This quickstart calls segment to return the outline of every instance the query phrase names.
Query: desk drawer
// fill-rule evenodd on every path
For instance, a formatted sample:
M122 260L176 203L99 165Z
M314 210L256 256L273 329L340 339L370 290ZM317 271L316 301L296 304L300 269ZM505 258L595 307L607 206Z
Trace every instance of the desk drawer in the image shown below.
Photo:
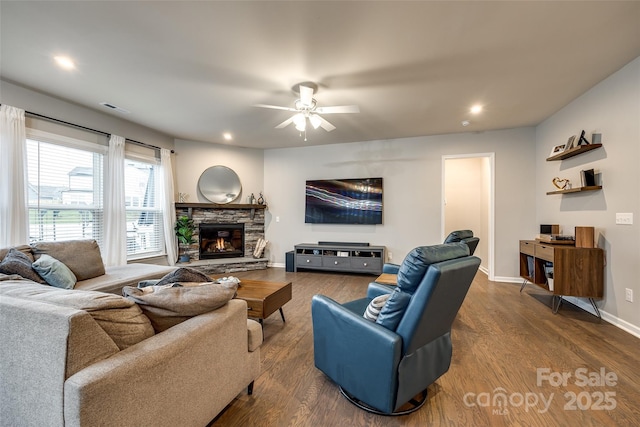
M535 246L536 246L534 242L524 241L520 241L520 252L529 255L534 256L535 252Z
M535 246L535 257L538 258L542 259L547 261L554 262L554 248L549 245L545 245L539 244Z

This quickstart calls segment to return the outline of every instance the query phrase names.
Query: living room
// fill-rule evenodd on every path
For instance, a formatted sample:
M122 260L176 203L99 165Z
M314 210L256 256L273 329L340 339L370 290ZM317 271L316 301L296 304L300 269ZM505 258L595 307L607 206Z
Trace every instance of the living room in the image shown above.
M604 321L626 331L631 342L640 337L640 310L638 306L640 263L640 230L636 223L625 225L615 223L616 213L639 213L640 151L637 141L640 137L640 54L636 41L634 56L558 106L553 113L526 125L475 131L460 127L458 131L428 134L423 136L376 138L321 144L314 143L315 133L309 132L308 142L294 146L263 148L179 137L133 121L133 116L118 116L61 96L54 96L4 73L0 85L0 103L89 128L103 130L174 151L175 194L186 194L189 202L207 202L198 193L198 180L203 171L212 165L223 165L235 170L242 183L242 193L237 203L244 203L250 194L263 193L268 207L265 213L265 239L269 241L265 253L271 270L284 269L286 252L291 251L296 244L322 241L363 242L384 246L393 256L389 261L399 263L414 247L441 242L447 233L443 224L443 156L468 156L494 153L493 227L486 240L486 256L482 256L481 269L490 281L513 287L522 282L518 260L518 240L535 239L541 224L560 224L564 234L572 234L576 226L594 226L596 243L606 254L604 298L596 301ZM304 222L305 180L378 176L384 178L384 225L311 225ZM552 149L584 129L589 140L594 133L601 134L603 147L580 157L562 162L546 162ZM592 167L601 175L602 190L586 194L546 195L556 189L551 182L554 177L570 179L574 186L580 185L579 170ZM79 138L92 138L91 133L28 116L27 127ZM290 128L272 129L279 121L262 110L265 116L263 132L288 132L299 138L298 132ZM512 106L491 107L505 116L509 109L527 109L527 100L521 96ZM265 337L280 327L277 318L265 324ZM593 311L587 300L571 300L589 313ZM564 71L563 77L570 81L578 70ZM631 2L631 16L638 16L637 5ZM627 288L635 297L632 303L625 299ZM588 46L580 46L581 56L588 56ZM103 99L95 99L92 104L109 99L107 87ZM419 104L422 100L409 98L408 103ZM531 87L521 94L534 92L539 88ZM166 264L166 260L155 259L151 262ZM294 98L288 94L276 100Z

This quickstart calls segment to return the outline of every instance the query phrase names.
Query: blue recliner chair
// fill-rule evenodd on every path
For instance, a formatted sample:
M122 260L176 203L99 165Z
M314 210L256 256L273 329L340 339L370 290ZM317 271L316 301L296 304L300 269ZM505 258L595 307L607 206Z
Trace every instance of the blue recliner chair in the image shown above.
M469 248L464 242L414 248L399 267L397 285L382 308L375 322L365 319L363 315L373 298L390 291L385 287L371 282L366 298L342 304L322 295L315 295L312 300L312 313L314 340L314 365L338 384L343 395L356 405L371 412L388 415L398 415L412 412L424 405L428 386L449 370L452 354L451 327L480 264L480 259L469 255Z
M477 247L479 242L479 237L474 237L473 230L457 230L450 233L445 239L443 243L447 243L464 242L469 248L470 255L473 255ZM383 264L383 273L393 274L397 274L399 268L399 264L388 263Z

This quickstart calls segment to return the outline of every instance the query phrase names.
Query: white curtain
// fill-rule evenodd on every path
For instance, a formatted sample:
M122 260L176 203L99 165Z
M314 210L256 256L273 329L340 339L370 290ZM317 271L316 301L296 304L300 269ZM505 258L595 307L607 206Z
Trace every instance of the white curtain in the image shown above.
M126 250L127 238L127 231L125 201L124 169L125 165L125 138L111 134L105 172L104 217L105 234L104 253L104 260L105 266L118 266L127 264Z
M25 244L29 244L29 231L27 197L27 168L25 118L25 111L8 105L1 105L0 110L0 248Z
M178 251L177 246L177 241L174 230L176 219L175 206L172 165L171 158L171 152L167 149L161 149L160 154L160 160L161 176L159 180L159 205L162 209L163 213L163 226L167 258L169 265L175 265L177 258Z

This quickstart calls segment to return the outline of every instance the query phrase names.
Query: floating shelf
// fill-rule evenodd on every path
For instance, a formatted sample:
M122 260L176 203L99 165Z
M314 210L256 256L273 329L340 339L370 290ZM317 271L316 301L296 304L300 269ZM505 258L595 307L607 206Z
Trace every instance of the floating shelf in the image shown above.
M588 186L584 187L581 187L563 190L554 191L545 193L548 195L561 194L576 193L590 191L594 191L601 190L603 186Z
M562 152L553 156L547 158L546 161L554 161L563 160L598 148L602 147L602 144L589 144L587 145L582 145Z

